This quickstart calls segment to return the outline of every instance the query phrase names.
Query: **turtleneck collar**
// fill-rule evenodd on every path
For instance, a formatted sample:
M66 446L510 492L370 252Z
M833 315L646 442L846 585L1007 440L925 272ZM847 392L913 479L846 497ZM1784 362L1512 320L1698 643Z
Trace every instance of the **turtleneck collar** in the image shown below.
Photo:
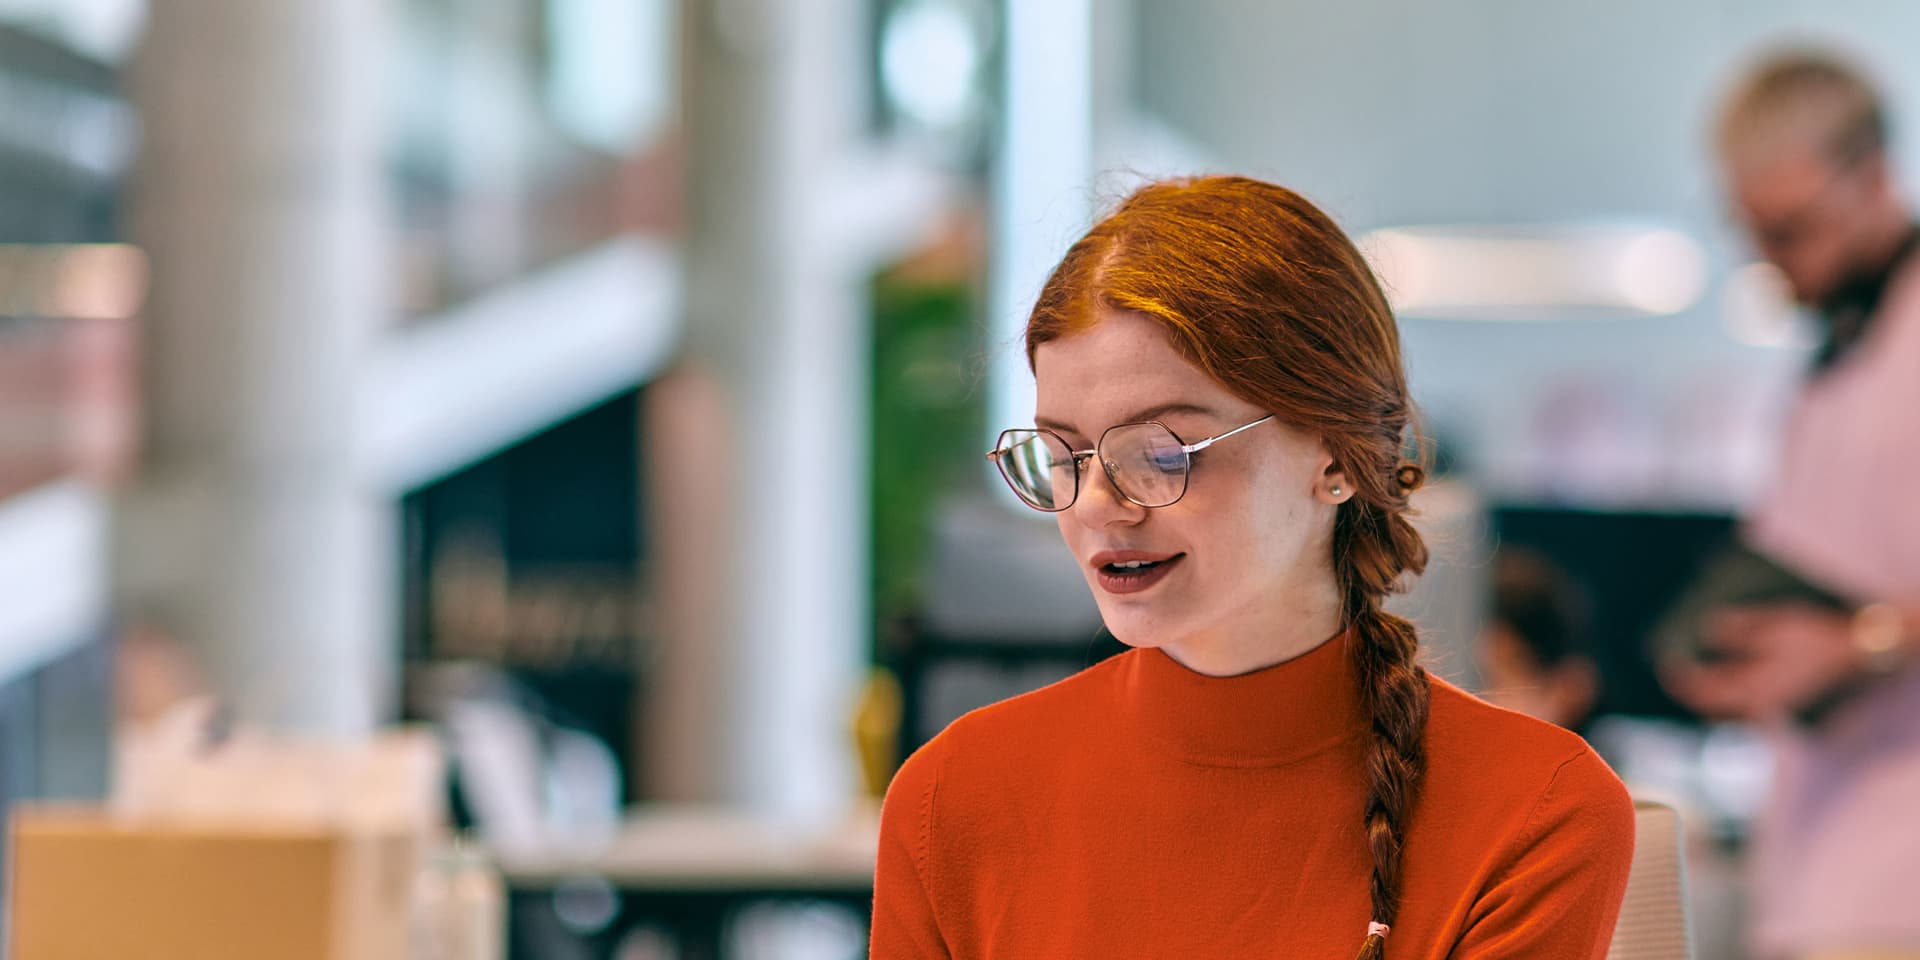
M1157 647L1128 650L1120 674L1120 711L1140 742L1185 761L1201 765L1241 767L1279 765L1310 757L1365 732L1348 646L1351 633L1343 633L1292 659L1253 672L1218 678L1190 670Z

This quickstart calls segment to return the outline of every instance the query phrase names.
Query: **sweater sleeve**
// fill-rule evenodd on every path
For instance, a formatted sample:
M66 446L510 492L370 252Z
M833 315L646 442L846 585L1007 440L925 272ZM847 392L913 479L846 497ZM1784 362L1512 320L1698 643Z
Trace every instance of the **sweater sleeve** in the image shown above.
M937 739L908 758L891 782L883 802L869 946L870 960L949 960L951 955L936 919L930 880L933 802L938 779Z
M1462 935L1449 956L1455 960L1501 960L1543 957L1602 960L1608 953L1626 887L1634 846L1634 811L1626 788L1590 747L1560 765L1517 834L1504 861L1475 902Z

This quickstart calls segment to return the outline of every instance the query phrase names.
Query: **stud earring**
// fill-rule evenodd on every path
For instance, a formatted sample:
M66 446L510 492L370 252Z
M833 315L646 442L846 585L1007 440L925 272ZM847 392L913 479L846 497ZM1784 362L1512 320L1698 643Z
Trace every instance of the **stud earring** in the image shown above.
M1330 494L1335 497L1340 497L1343 493L1341 486L1335 486L1330 489Z

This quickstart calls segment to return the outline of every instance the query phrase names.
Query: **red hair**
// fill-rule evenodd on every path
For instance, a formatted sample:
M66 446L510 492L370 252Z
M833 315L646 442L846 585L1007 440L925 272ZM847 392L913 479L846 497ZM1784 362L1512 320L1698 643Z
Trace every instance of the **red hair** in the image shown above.
M1403 839L1426 765L1423 744L1428 698L1427 676L1415 661L1418 643L1412 623L1382 611L1383 598L1427 565L1427 547L1406 517L1408 496L1424 477L1420 467L1403 464L1411 412L1396 323L1379 284L1358 249L1329 217L1290 189L1242 177L1208 177L1155 182L1136 191L1071 247L1040 292L1025 333L1030 364L1038 345L1087 329L1107 310L1135 311L1160 323L1176 351L1234 393L1301 431L1321 437L1354 494L1335 514L1332 561L1342 594L1361 697L1372 722L1368 754L1369 789L1362 828L1372 862L1372 917L1352 919L1356 931L1368 919L1391 926L1398 915ZM1384 956L1384 937L1367 933L1358 955L1364 960Z

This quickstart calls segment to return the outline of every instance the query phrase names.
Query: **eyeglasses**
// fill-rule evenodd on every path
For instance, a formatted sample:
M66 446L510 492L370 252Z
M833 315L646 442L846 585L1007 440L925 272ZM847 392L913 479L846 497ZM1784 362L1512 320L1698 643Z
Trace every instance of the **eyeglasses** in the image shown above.
M1746 211L1736 211L1732 218L1745 229L1760 253L1770 258L1782 255L1800 246L1833 221L1833 201L1841 194L1839 188L1852 182L1852 176L1858 169L1858 163L1844 163L1833 168L1818 190L1785 215L1761 219Z
M1082 465L1097 455L1113 487L1130 502L1143 507L1165 507L1177 502L1187 490L1193 454L1274 417L1270 414L1220 434L1187 445L1164 423L1149 421L1113 425L1102 434L1094 449L1075 451L1055 432L1043 429L1011 429L1001 432L996 448L986 454L1021 500L1038 511L1055 512L1067 510L1078 498Z

